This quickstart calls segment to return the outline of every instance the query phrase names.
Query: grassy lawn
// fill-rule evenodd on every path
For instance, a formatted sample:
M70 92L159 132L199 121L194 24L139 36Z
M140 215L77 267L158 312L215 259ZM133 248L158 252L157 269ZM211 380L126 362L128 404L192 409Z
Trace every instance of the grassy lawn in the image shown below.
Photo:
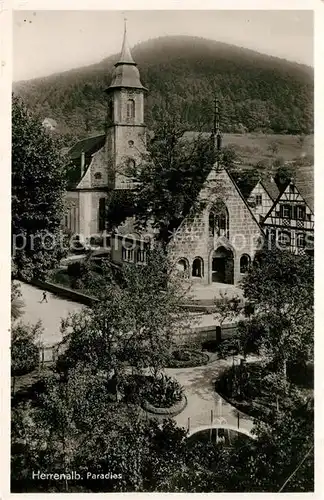
M298 136L292 135L284 135L274 134L270 135L264 134L251 133L249 134L223 134L223 146L233 147L237 153L242 159L243 164L252 165L262 160L269 160L272 158L272 154L268 149L269 145L275 142L278 146L278 151L275 155L275 157L282 157L287 161L297 157L303 153L310 155L314 155L314 136L310 135L306 136L304 144L302 148L298 143Z

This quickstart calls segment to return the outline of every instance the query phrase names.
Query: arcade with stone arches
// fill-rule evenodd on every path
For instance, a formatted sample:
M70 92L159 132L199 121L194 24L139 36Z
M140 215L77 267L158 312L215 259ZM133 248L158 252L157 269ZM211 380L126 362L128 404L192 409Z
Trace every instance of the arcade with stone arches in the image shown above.
M176 268L180 275L206 285L217 283L231 285L235 284L247 273L252 261L251 257L248 252L237 256L232 248L223 244L212 250L208 258L204 258L198 255L192 258L181 256L176 263Z

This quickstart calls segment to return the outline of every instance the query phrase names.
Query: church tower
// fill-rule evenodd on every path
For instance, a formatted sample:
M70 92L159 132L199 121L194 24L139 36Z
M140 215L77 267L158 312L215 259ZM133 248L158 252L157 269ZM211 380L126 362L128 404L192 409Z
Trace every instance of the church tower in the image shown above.
M110 188L115 189L128 189L132 188L132 180L124 174L129 167L134 168L142 161L142 156L146 148L146 130L144 122L144 94L146 90L141 82L138 68L133 58L127 41L126 24L125 20L124 34L122 47L119 59L115 65L110 86L106 90L108 97L108 109L106 139L106 146L109 177L108 182Z

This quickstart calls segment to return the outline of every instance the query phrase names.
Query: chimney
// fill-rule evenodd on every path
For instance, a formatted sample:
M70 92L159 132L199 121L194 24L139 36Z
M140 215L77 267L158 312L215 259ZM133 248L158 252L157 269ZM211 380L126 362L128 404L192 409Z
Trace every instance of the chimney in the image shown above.
M81 175L82 177L84 172L85 166L85 154L82 150L81 155Z

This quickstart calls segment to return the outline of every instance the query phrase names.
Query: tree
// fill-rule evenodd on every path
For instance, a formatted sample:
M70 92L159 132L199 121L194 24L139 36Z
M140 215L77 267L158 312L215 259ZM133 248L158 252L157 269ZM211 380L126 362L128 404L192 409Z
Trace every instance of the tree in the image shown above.
M313 258L306 256L295 255L288 251L275 250L262 251L256 258L253 265L243 280L242 285L246 299L254 303L256 313L254 321L258 323L262 331L260 351L275 365L285 380L286 378L287 362L293 363L302 360L306 361L312 358L313 344Z
M276 155L277 154L279 150L279 146L277 142L275 141L271 141L268 147L268 150L272 156Z
M39 359L39 349L36 344L40 337L42 332L41 322L39 322L34 325L26 325L19 323L14 324L12 329L11 350L11 375L13 378L13 394L15 391L15 387L16 377L31 372L37 367Z
M302 153L303 151L303 150L305 143L306 139L306 135L304 134L302 134L297 137L297 143L301 150Z
M104 370L110 379L113 373L117 381L122 378L127 363L140 373L144 368L151 368L155 375L159 372L168 358L175 335L179 335L187 325L187 316L181 305L185 295L181 281L174 273L169 260L161 249L157 247L149 253L147 266L124 265L117 280L109 267L103 270L103 274L96 283L98 302L93 305L92 309L73 316L63 327L68 345L65 357L73 364L81 360L91 365L98 370Z
M24 303L22 299L22 296L20 288L20 284L17 282L12 281L11 286L11 320L14 321L20 318L23 314L22 308L24 307Z
M256 185L260 177L259 169L252 169L238 169L231 172L241 192L246 199Z
M274 179L279 189L279 190L283 190L291 180L294 174L295 169L293 165L285 165L281 163L282 164L278 164L275 166L276 170L276 171Z
M30 113L19 98L13 96L12 117L12 219L13 257L17 270L17 276L28 279L32 277L44 278L47 274L59 261L64 254L60 244L59 231L64 212L63 200L65 185L64 164L59 152L61 147L42 126L40 121Z
M257 423L254 429L257 439L256 441L247 441L246 446L238 450L237 456L231 455L241 481L240 491L268 491L301 492L313 491L314 487L314 425L313 404L312 400L305 401L305 399L296 393L294 400L287 401L284 411L274 411L271 419L268 423L261 422Z
M151 224L157 233L157 239L165 244L169 242L174 230L176 230L181 222L189 213L193 214L202 210L211 197L211 191L220 192L220 181L206 182L208 175L215 163L217 157L214 147L214 142L209 138L205 139L200 135L192 137L184 135L185 128L181 125L177 116L168 116L158 123L153 139L149 142L147 154L143 155L141 163L128 169L128 175L135 183L134 194L134 206L133 213L139 226L144 229ZM116 212L113 206L108 208L107 219L112 221L112 213ZM204 196L200 195L203 185L206 189Z

